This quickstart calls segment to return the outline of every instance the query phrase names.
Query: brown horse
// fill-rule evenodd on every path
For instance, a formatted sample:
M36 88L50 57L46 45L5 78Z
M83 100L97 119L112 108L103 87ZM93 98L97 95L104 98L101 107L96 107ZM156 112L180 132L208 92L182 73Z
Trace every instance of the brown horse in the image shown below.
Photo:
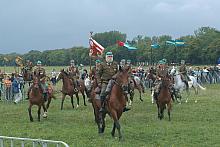
M119 120L121 116L126 105L126 95L125 93L126 91L127 93L129 80L128 81L129 76L128 71L130 69L124 69L120 68L118 73L117 74L116 79L112 82L114 82L112 89L108 97L107 98L106 104L107 112L102 114L100 125L101 125L101 129L100 133L104 133L105 125L105 117L106 113L108 113L114 121L112 130L111 134L114 138L115 134L115 129L117 128L119 135L119 140L123 139L122 138L121 128L120 125Z
M47 110L45 106L45 102L43 96L43 90L42 90L40 85L39 80L36 76L33 81L33 85L30 91L29 96L29 106L28 110L31 123L32 121L33 123L33 118L31 113L31 109L33 105L37 105L38 107L38 121L40 121L40 117L41 109L42 106L44 110L44 114L43 117L47 117Z
M166 109L166 104L168 108L168 110L169 121L171 120L170 117L171 105L172 99L171 94L169 89L171 84L170 78L166 77L163 77L162 80L162 82L160 90L158 97L156 97L156 101L158 109L158 118L161 119L164 117L164 109Z
M48 98L46 106L47 110L49 108L52 98L56 99L56 97L55 97L53 88L49 83L48 88L48 95L47 96Z
M89 78L92 79L91 82L91 89L88 89L88 94L91 99L91 102L93 107L95 119L95 121L98 127L98 133L100 133L104 132L102 125L105 125L105 122L101 124L101 116L102 118L101 114L102 115L99 110L100 110L101 106L101 101L99 95L96 94L95 90L98 86L97 79L95 76Z
M61 106L61 110L63 109L63 105L66 95L69 95L71 98L71 103L73 108L74 108L73 99L73 95L76 95L77 101L77 108L79 105L79 99L78 92L75 92L74 87L73 81L70 79L68 73L63 70L65 69L62 69L59 74L56 81L58 82L61 78L63 82L62 91L61 90L62 94L62 99ZM84 101L84 106L86 106L85 99L85 87L83 82L79 82L79 84L81 84L79 88L78 86L79 91L82 93Z

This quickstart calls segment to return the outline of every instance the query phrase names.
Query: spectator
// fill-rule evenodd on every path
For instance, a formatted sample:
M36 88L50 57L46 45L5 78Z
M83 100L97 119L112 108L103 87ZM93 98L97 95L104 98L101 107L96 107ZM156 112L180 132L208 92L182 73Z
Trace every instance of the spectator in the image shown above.
M5 86L6 90L5 88L6 95L5 99L6 97L6 100L10 100L11 98L11 87L12 81L11 83L10 76L8 75L6 75L6 77L4 81Z
M17 73L15 73L14 76L12 83L12 93L15 101L14 102L16 105L22 98L22 96L20 86L19 78Z
M51 73L52 79L51 77L51 81L54 87L56 84L56 76L57 74L54 68Z

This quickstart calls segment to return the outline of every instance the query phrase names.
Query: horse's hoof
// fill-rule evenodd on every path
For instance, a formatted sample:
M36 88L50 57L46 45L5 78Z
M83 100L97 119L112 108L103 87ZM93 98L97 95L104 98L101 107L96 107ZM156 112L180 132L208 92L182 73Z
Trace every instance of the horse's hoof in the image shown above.
M43 116L42 114L43 118L47 118L47 112L44 112Z
M84 106L87 106L85 103Z
M80 106L77 104L76 108L78 108Z
M195 103L197 103L197 100L195 100Z
M33 119L30 119L30 122L33 122Z

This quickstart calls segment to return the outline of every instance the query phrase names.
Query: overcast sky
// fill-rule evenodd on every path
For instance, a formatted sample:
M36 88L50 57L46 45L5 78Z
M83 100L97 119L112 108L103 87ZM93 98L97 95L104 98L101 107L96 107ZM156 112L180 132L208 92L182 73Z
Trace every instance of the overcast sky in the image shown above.
M21 53L25 53L31 50L45 50L63 48L69 48L75 46L80 46L89 47L88 42L89 32L92 31L95 33L116 30L127 34L128 40L138 35L152 36L165 35L171 35L174 39L184 35L193 34L193 31L202 26L209 26L220 30L220 0L0 0L0 53L9 53L14 52Z

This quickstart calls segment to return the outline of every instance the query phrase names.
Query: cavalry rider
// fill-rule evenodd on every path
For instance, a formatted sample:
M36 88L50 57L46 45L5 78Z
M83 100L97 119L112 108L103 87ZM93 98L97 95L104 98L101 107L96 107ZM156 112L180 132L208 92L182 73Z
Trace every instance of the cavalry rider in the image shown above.
M123 58L120 62L120 65L123 69L126 65L126 60L124 59Z
M93 80L97 79L97 73L99 69L101 64L101 60L97 59L95 62L95 66L93 67L92 68L89 73L89 76L90 80ZM87 98L88 96L88 102L92 103L91 102L91 98L88 93ZM91 86L92 88L94 84L93 83L95 82L91 82ZM90 93L91 91L91 89L86 92Z
M73 60L70 61L70 65L67 69L67 73L68 72L70 78L72 79L74 87L74 91L77 92L78 92L77 86L78 88L79 84L77 80L78 79L80 75L78 67L75 65L75 61Z
M181 66L179 68L179 72L183 81L186 85L186 89L188 89L189 88L188 81L190 81L190 79L187 74L187 69L186 68L185 61L183 60L181 60Z
M105 101L107 96L110 92L113 85L113 80L116 76L118 71L118 67L117 63L113 61L113 56L112 52L107 52L105 58L105 62L101 63L100 67L97 73L97 77L98 87L100 87L101 91L100 95L101 101L101 106L100 112L104 112L105 110ZM124 111L126 111L130 109L124 108Z
M93 80L95 78L97 78L97 73L99 69L101 64L101 60L97 59L95 62L95 66L93 67L92 68L89 74L89 77Z
M158 98L157 97L160 91L161 86L162 78L168 75L168 67L166 61L167 63L166 59L163 59L158 62L158 66L156 70L156 79L154 83L154 98Z
M33 64L30 60L26 60L26 63L24 69L25 69L29 72L32 72L33 68Z
M43 92L43 96L45 101L47 101L48 96L47 95L48 90L48 86L46 82L46 72L44 68L42 67L42 63L39 59L37 62L37 67L34 69L33 76L38 78L39 79L39 83ZM31 88L32 90L33 84L28 90L27 95L28 93L28 98L29 100L29 95Z
M105 104L106 96L110 93L112 84L111 80L113 76L117 74L118 68L118 67L117 63L113 61L113 56L112 52L107 52L105 58L105 62L101 63L100 68L98 70L97 74L97 78L98 86L101 90L100 96L101 100L101 107L100 112L104 112L105 110ZM107 87L108 84L108 89Z

